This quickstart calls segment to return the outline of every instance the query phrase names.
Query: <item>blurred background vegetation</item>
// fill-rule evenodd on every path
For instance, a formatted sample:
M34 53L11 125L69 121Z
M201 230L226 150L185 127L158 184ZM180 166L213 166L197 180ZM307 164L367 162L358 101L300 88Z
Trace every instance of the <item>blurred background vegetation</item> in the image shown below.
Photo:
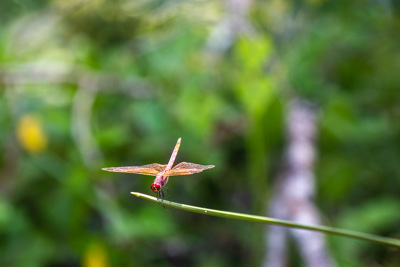
M174 210L166 211L162 207L131 196L130 191L149 193L152 177L101 172L102 167L166 163L178 138L182 136L182 145L177 160L217 166L198 175L170 178L170 200L211 208L264 215L285 145L284 119L287 105L294 96L312 102L318 115L318 148L316 201L325 224L400 238L400 74L400 6L397 0L367 1L318 0L298 1L182 1L142 0L42 1L21 0L0 2L0 266L260 266L266 248L262 239L264 226L198 215ZM328 237L328 247L338 266L399 266L399 253L387 247L336 237ZM290 266L303 266L292 248Z

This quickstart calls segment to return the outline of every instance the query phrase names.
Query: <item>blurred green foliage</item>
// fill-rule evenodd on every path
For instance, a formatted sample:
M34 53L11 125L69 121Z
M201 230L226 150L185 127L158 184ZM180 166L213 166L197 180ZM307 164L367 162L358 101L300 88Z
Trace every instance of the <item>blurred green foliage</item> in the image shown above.
M284 142L284 126L285 108L294 96L314 102L319 118L317 177L317 204L328 225L399 237L400 139L400 34L400 7L396 1L282 1L253 2L247 19L251 29L234 38L226 50L210 50L211 32L225 19L229 10L222 1L99 1L34 1L3 1L0 5L0 191L0 266L258 266L265 250L262 233L264 226L213 218L164 209L131 196L130 191L149 193L151 178L125 174L102 173L101 167L166 163L178 137L182 137L182 146L177 160L216 165L215 169L193 176L171 178L169 185L171 200L219 209L264 215L273 179L280 165ZM330 248L339 266L393 266L400 261L399 255L387 248L340 238L330 238Z

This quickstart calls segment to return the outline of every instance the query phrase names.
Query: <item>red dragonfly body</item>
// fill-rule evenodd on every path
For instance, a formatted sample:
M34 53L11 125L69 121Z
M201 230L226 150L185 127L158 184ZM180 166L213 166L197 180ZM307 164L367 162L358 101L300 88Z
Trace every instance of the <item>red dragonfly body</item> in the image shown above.
M164 199L164 194L162 189L165 188L168 190L165 186L167 183L170 176L189 175L196 173L202 172L204 170L209 169L215 167L214 165L202 165L193 163L183 162L178 164L172 168L174 162L178 152L181 142L181 138L179 138L167 165L164 165L156 163L140 166L113 167L106 168L102 168L102 170L113 172L133 173L145 175L156 176L155 180L151 185L151 190L156 193L158 197L162 196Z

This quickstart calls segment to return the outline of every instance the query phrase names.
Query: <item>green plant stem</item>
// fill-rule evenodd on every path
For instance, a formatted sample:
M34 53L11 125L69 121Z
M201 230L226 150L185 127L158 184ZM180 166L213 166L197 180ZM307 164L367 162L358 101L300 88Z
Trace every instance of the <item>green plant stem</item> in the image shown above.
M324 226L310 225L301 224L289 221L275 219L267 217L250 215L246 214L216 210L193 206L164 200L161 205L206 215L248 221L271 224L280 226L303 229L341 236L373 242L400 248L400 240L392 238L379 236L348 230ZM145 194L134 192L130 192L135 196L155 202L160 204L160 201L156 198Z

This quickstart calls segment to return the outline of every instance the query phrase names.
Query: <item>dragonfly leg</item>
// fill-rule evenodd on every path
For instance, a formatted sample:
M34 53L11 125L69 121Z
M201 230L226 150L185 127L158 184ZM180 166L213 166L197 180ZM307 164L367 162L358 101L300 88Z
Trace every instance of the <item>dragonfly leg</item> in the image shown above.
M162 194L162 198L161 203L165 210L166 209L168 211L164 205L163 202L165 196L163 190L162 191L161 189L160 194Z
M162 203L163 203L165 196L163 190L160 191L160 192L162 196L161 204Z
M166 209L164 205L163 205L163 201L165 196L163 190L159 190L161 191L157 192L157 202L158 206L160 204L162 204L162 205L164 208L165 209ZM169 196L169 191L168 193L168 198ZM161 201L158 200L162 199L161 200Z
M169 198L169 192L168 188L164 186L164 187L167 191L167 197L168 201L170 201Z
M156 193L157 199L157 204L161 204L159 202L160 196L161 198L161 193L159 192Z

